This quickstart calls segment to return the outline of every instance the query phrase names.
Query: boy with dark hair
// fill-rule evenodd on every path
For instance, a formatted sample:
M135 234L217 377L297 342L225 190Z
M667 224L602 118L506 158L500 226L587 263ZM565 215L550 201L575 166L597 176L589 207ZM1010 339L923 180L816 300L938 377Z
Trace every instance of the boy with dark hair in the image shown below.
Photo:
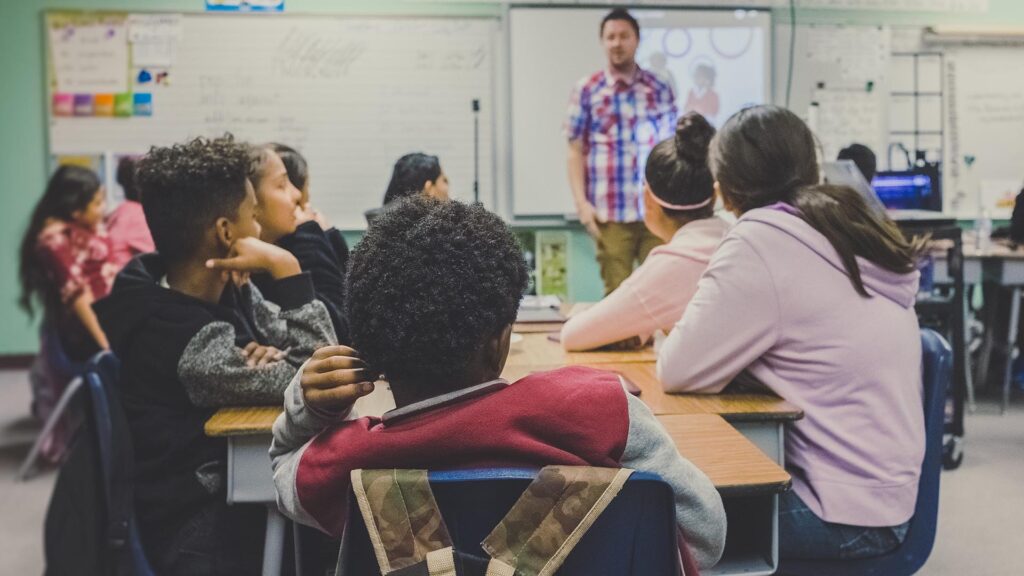
M281 403L284 387L315 348L335 343L332 326L323 304L314 299L312 283L289 252L260 241L254 191L247 177L251 160L249 148L227 136L211 140L198 138L185 144L153 149L139 163L136 176L157 252L135 258L118 277L110 296L94 306L122 366L119 386L134 445L136 510L143 542L149 559L159 574L218 575L259 574L264 513L260 507L226 506L224 488L226 441L204 435L204 424L219 406ZM266 272L275 279L264 295L247 283L249 273Z
M680 456L672 440L644 404L625 392L618 375L577 366L529 376L511 384L501 378L520 299L527 284L527 269L515 237L506 224L480 206L416 196L383 212L352 253L347 302L353 341L362 358L349 348L337 347L318 350L285 392L285 411L275 424L271 453L280 508L294 518L339 537L345 522L345 497L352 469L397 468L449 469L504 466L583 465L630 468L658 473L675 491L677 520L690 549L703 567L713 565L722 554L726 524L721 499L706 475ZM378 418L357 418L349 412L354 398L368 393L377 375L386 374L397 408Z
M840 150L837 156L837 160L848 160L853 161L869 185L877 173L877 161L876 156L870 148L862 144L854 143Z

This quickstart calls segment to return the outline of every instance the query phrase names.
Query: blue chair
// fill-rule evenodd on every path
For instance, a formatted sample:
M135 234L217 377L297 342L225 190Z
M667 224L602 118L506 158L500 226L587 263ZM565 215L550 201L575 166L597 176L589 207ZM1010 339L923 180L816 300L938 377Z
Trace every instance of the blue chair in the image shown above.
M952 351L948 343L937 333L929 329L921 329L926 448L919 484L914 516L911 520L905 540L897 549L883 556L853 560L781 560L778 573L790 576L901 576L914 574L924 565L933 548L937 524L940 478L943 456L944 415L947 391L952 375Z
M125 562L130 565L131 573L135 576L156 576L144 554L134 514L133 500L130 491L125 498L124 487L114 485L131 481L132 465L132 448L116 387L120 365L118 360L111 352L101 352L92 358L85 367L84 381L91 400L91 416L93 420L103 480L104 505L109 527L107 538L108 544L125 552Z
M56 401L41 430L21 465L17 475L18 481L27 481L35 474L36 464L44 445L67 414L72 402L83 385L81 376L84 369L83 364L74 362L65 351L58 332L52 323L44 321L40 334L40 347L39 356L33 366L30 378L40 378L48 382L55 380L66 383L59 398L48 401ZM43 386L44 390L37 390L33 383L33 395L51 391L49 386ZM33 404L37 402L40 398L33 398ZM32 412L38 415L35 405Z
M603 574L657 576L671 576L677 574L679 556L672 488L656 475L636 472L573 550L556 574L564 576L577 576ZM431 487L457 550L485 558L486 554L479 545L506 514L536 475L537 469L483 469L428 473ZM348 519L339 557L340 574L379 575L380 571L358 505L350 497Z

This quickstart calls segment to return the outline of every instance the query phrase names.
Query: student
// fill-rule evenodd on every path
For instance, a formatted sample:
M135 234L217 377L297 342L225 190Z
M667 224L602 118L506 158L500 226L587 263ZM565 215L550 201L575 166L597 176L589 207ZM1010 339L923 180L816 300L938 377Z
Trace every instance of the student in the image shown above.
M105 201L105 190L96 174L87 168L67 165L58 168L51 178L42 197L36 205L20 246L20 261L19 272L21 287L20 307L32 315L35 303L41 301L45 320L57 333L64 352L72 361L83 362L99 350L109 348L108 341L91 307L94 301L107 295L118 269L111 259L111 244L102 224Z
M713 179L707 164L708 146L715 130L702 115L691 112L678 119L675 138L658 143L646 162L644 194L644 221L648 229L666 243L652 251L644 262L616 289L598 304L571 318L561 329L561 343L566 350L585 350L635 338L645 342L657 330L669 331L682 315L712 254L728 229L728 224L713 215L714 205Z
M531 375L512 385L500 378L509 349L511 329L527 279L527 270L515 237L501 219L480 206L419 197L406 200L384 212L352 252L348 307L354 345L363 353L361 361L346 347L320 350L286 391L286 412L275 424L271 451L280 507L293 518L339 536L345 520L345 496L351 470L361 468L462 468L476 466L535 466L561 464L625 467L658 473L675 489L677 518L692 552L703 567L713 565L722 553L726 525L721 499L707 477L679 454L671 439L643 403L625 392L616 374L578 367ZM368 393L377 374L386 374L398 407L379 418L367 417L345 422L351 397Z
M441 168L438 157L421 153L411 153L403 156L395 163L392 175L385 193L383 204L384 208L369 209L365 214L368 223L372 223L386 207L399 200L420 194L440 200L447 200L449 196L449 182L447 176Z
M314 298L312 281L289 252L260 240L256 196L247 178L251 160L250 148L227 136L211 140L198 138L187 143L152 150L138 163L137 180L157 252L136 257L118 277L110 296L94 305L122 364L119 385L134 446L136 510L145 551L158 574L235 575L259 574L265 512L263 507L225 504L226 443L204 435L204 424L219 407L257 404L280 405L286 385L315 349L336 342L325 307ZM244 281L251 273L266 273L273 277L264 293Z
M866 182L871 183L877 173L877 161L874 152L868 147L862 144L855 143L839 151L837 158L839 160L852 160L864 177Z
M914 508L924 449L920 335L914 307L919 275L915 269L915 251L892 222L874 213L853 189L819 184L815 137L793 112L774 106L756 106L737 113L726 122L711 143L710 164L726 208L741 216L715 253L693 299L660 350L657 371L665 390L671 392L719 393L732 380L766 387L804 410L804 418L787 426L786 465L793 477L794 490L780 496L780 555L791 558L860 558L892 551L904 538Z
M320 222L313 220L301 221L305 214L300 204L301 192L292 182L282 159L275 151L272 144L253 149L254 159L249 177L254 188L258 205L257 219L261 227L260 237L263 241L274 244L290 252L297 259L302 270L310 273L317 299L324 303L330 316L338 339L343 342L348 342L348 324L344 316L344 282L345 270ZM267 274L257 274L252 277L253 283L263 291L274 280Z
M288 178L292 185L299 190L301 195L299 202L301 213L299 219L305 221L313 220L320 224L334 251L338 261L338 267L342 270L346 270L349 251L349 246L341 233L337 228L329 226L321 213L312 206L309 193L310 183L308 164L305 158L296 150L286 145L278 143L271 143L267 145L281 158L287 172Z
M113 248L113 261L120 268L138 254L151 252L155 249L140 201L138 189L134 181L134 172L136 168L136 159L124 156L119 162L116 175L117 181L124 191L124 201L107 217L106 224Z

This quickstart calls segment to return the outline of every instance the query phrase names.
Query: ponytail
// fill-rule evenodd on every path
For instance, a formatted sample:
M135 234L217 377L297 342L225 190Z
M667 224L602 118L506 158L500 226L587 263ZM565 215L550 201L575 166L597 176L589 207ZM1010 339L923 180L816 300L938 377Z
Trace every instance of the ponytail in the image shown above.
M907 241L895 223L871 209L860 195L850 187L824 184L798 188L789 195L788 203L796 209L803 220L826 238L837 252L857 293L865 297L869 296L864 286L857 260L858 255L883 269L898 274L912 273L916 267L916 258L921 246Z

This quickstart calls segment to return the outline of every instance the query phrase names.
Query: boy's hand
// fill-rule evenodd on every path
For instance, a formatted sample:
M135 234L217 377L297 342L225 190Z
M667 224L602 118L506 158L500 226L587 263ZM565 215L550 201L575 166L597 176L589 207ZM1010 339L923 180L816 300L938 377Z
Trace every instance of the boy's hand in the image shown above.
M246 237L238 240L233 244L227 258L207 260L206 267L227 272L240 272L244 273L265 272L271 274L276 280L301 273L301 269L295 257L284 249L262 241L254 237Z
M337 345L322 348L316 351L305 365L302 372L300 382L306 404L314 409L337 413L348 411L358 398L368 395L374 390L374 384L368 380L369 376L366 372L364 362L359 358L356 351L346 346Z
M282 360L286 357L284 352L272 346L263 346L254 341L246 346L243 351L247 361L247 366L252 367L256 367L263 366L270 363Z

